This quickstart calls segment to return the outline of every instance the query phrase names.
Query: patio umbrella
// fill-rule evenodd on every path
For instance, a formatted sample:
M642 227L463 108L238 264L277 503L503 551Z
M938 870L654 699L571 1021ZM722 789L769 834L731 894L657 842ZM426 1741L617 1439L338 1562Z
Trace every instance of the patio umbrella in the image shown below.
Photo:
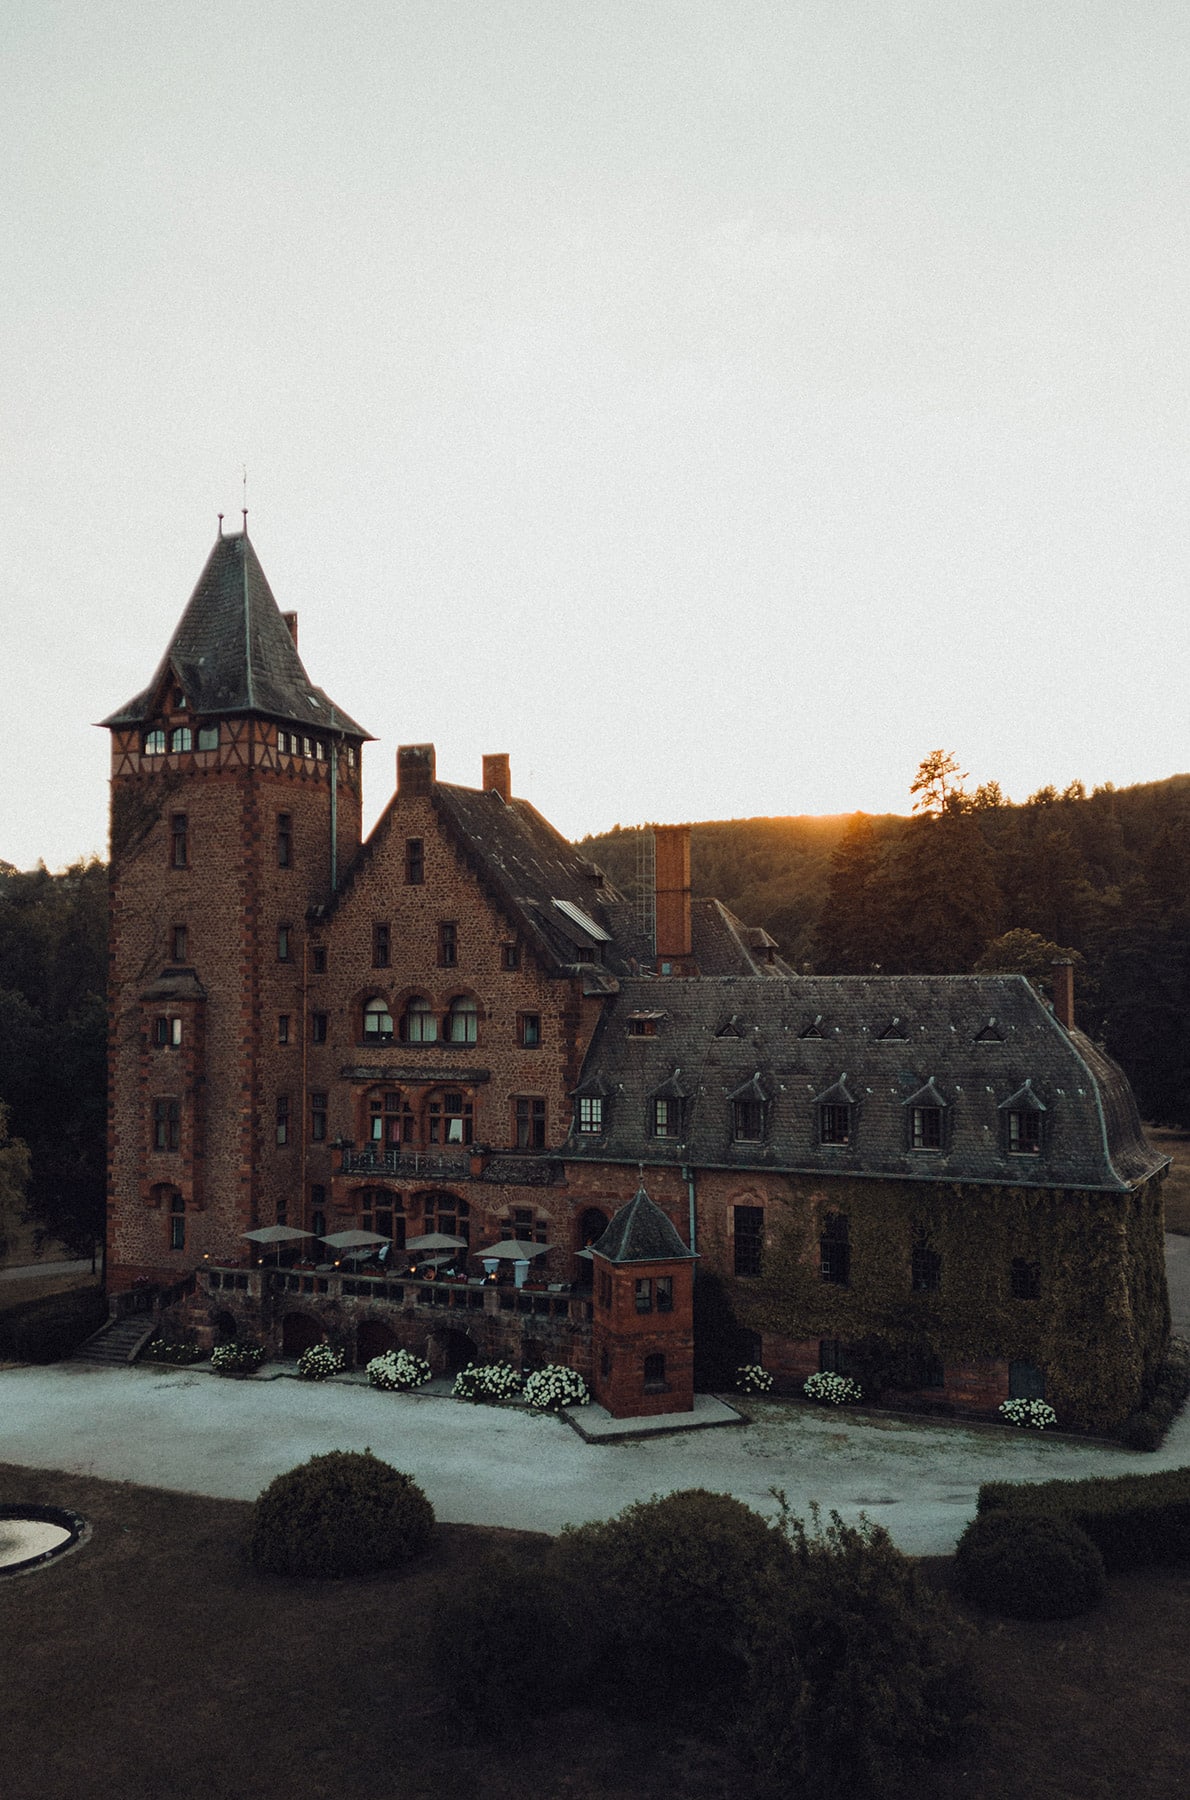
M313 1232L278 1224L274 1224L243 1233L242 1237L262 1245L273 1245L277 1247L276 1259L279 1265L280 1247L282 1243L296 1241L314 1236Z
M490 1246L485 1246L473 1253L483 1259L492 1259L526 1261L546 1253L553 1246L514 1239L507 1239Z
M433 1232L405 1240L404 1249L413 1251L430 1250L436 1251L460 1248L466 1248L466 1239L438 1232Z
M322 1237L321 1241L336 1250L344 1250L389 1243L393 1240L385 1235L359 1230L346 1230Z

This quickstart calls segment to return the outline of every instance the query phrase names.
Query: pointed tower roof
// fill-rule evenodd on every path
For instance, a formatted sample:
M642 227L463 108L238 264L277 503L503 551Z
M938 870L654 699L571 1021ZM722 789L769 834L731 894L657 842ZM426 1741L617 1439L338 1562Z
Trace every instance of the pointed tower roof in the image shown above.
M108 728L145 723L154 713L165 682L175 680L192 712L228 715L256 714L302 726L333 730L364 741L371 735L333 704L323 690L310 683L289 628L278 607L247 533L219 537L149 687L102 722Z
M642 1184L631 1200L618 1210L599 1239L590 1246L592 1253L615 1264L696 1259L696 1254L685 1245L669 1218L651 1199Z

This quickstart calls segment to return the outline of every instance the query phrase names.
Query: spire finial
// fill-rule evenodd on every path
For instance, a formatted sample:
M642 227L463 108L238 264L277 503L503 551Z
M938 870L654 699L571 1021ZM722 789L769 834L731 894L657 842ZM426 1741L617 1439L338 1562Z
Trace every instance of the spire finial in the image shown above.
M221 540L223 537L223 525L224 515L221 511L218 515L218 535Z

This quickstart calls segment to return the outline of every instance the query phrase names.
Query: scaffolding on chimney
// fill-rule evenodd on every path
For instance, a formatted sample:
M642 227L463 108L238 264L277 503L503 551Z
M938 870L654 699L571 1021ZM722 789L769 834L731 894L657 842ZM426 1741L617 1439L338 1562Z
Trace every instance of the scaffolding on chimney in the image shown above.
M636 864L635 879L637 924L640 935L646 945L650 962L656 961L656 844L653 829L646 827L638 830L636 844Z

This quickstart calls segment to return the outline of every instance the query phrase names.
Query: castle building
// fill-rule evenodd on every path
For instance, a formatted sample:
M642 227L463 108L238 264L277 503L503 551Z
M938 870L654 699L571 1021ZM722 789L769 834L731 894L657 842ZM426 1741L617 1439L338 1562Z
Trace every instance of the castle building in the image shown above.
M1050 1397L1064 1423L1114 1426L1137 1406L1168 1340L1159 1186L1165 1166L1145 1142L1125 1077L1075 1025L1067 970L1051 1010L1022 977L812 977L793 974L768 935L691 892L689 831L658 829L652 906L628 900L514 790L507 756L487 756L475 789L438 781L432 744L399 749L395 794L364 841L360 765L369 734L308 679L297 648L297 616L280 612L246 532L219 537L150 685L104 722L112 734L108 1279L115 1293L148 1283L178 1322L206 1336L248 1330L291 1352L328 1336L356 1360L405 1344L446 1368L477 1357L575 1365L617 1415L690 1408L697 1362L721 1382L734 1362L762 1360L789 1391L819 1367L847 1370L896 1403L986 1415L1010 1393ZM354 1264L323 1241L350 1231L382 1241ZM251 1234L272 1227L277 1244L262 1267ZM522 1247L514 1261L482 1254L503 1241Z

